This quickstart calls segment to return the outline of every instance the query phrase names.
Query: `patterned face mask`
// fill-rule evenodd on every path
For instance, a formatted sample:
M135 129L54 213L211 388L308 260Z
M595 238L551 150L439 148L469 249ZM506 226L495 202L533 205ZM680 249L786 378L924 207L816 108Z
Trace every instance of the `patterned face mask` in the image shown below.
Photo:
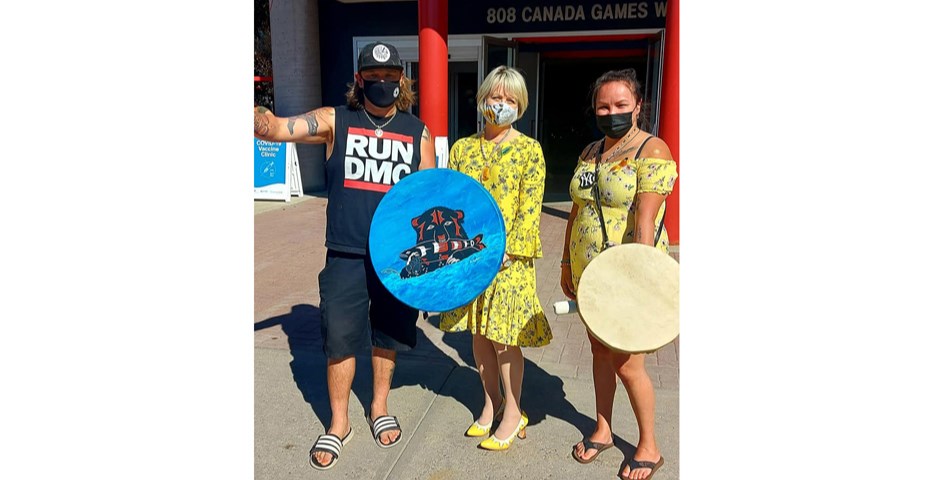
M500 126L511 124L517 119L517 110L505 103L498 103L494 104L486 104L482 112L485 119L490 123Z

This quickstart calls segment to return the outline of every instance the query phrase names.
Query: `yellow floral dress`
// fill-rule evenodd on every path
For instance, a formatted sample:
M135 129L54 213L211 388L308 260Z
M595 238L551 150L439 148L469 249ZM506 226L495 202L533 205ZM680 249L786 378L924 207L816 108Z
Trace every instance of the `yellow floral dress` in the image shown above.
M542 257L539 228L545 179L545 162L540 144L534 139L521 134L517 137L500 145L501 155L495 154L496 143L475 135L458 140L451 149L449 163L451 169L464 173L480 182L494 198L503 215L506 232L506 253L516 258L512 264L498 273L490 286L470 304L440 315L440 329L449 332L470 331L502 344L525 347L545 346L553 337L536 292L536 278L534 259ZM481 152L482 147L489 158L488 175L485 179L486 162Z
M603 215L609 241L620 244L633 243L636 218L635 198L638 193L652 192L667 195L672 191L677 175L676 163L672 160L645 157L636 159L630 158L600 163L595 180L599 183ZM579 160L569 187L570 196L578 207L578 213L574 220L570 236L570 260L573 285L575 290L587 264L600 253L602 234L595 202L593 198L591 177L595 171L594 154L600 140L588 146ZM662 233L655 247L667 254L669 243L667 231L662 225L666 200L658 212L655 223Z

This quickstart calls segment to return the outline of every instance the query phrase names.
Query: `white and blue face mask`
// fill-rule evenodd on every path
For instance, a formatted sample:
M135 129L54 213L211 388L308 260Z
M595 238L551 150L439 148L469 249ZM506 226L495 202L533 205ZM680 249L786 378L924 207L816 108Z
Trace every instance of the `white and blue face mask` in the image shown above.
M490 104L486 104L482 112L483 117L490 123L500 126L512 124L517 118L518 111L508 104L501 102L500 103Z

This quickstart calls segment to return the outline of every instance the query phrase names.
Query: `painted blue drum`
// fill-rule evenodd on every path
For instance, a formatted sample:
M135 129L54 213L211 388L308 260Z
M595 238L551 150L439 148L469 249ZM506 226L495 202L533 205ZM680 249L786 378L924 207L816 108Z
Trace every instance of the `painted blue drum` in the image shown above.
M405 177L387 192L376 209L369 232L369 250L372 263L383 285L402 302L414 308L429 312L444 312L466 305L483 292L493 281L501 265L505 249L505 226L500 210L493 198L478 181L457 171L442 168L419 171Z

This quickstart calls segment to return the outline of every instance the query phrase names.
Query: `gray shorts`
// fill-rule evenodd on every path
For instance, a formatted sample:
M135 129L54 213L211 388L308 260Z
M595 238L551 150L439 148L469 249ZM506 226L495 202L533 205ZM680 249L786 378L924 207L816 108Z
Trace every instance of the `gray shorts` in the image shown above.
M384 349L399 351L410 350L416 346L416 323L419 312L396 299L382 284L375 273L370 258L363 255L341 252L329 249L327 253L325 267L319 274L321 329L325 353L328 358L343 358L354 354L370 345Z

